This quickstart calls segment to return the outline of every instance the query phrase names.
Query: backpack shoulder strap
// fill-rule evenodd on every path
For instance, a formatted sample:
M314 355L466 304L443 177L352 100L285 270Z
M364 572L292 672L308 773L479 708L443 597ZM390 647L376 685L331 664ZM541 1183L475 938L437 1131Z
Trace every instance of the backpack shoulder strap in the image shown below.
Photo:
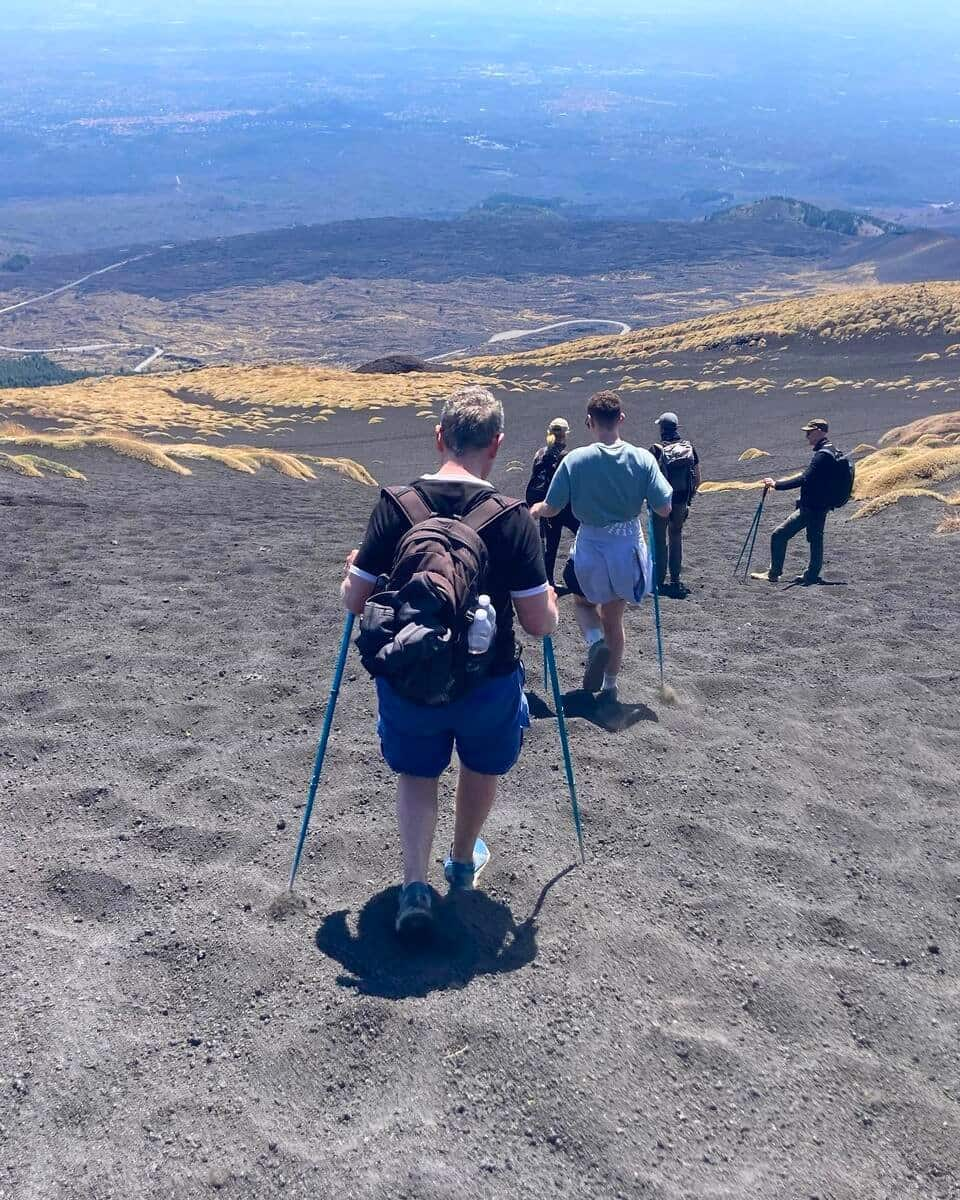
M460 520L470 528L479 533L493 522L508 513L522 506L521 502L499 494L493 493L485 497L470 508L467 513L461 516Z
M412 526L429 519L434 513L414 486L404 486L383 489L385 495L389 496L400 509Z

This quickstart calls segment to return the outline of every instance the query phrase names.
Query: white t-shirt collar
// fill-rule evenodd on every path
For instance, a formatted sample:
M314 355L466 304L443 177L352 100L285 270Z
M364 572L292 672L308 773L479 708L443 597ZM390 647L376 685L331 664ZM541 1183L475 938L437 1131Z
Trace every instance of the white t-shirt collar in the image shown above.
M459 473L446 472L442 473L438 473L423 474L419 478L425 481L443 481L447 480L474 483L493 488L493 484L467 472Z

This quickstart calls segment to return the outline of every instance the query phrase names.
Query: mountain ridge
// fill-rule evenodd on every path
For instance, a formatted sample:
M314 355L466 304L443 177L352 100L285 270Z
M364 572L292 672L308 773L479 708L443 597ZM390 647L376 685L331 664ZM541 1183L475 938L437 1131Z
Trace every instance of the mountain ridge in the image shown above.
M706 223L727 223L733 221L753 220L786 225L798 225L851 237L870 238L889 234L898 235L908 232L904 226L864 213L842 209L824 209L808 202L785 196L770 196L759 200L720 210L705 218Z

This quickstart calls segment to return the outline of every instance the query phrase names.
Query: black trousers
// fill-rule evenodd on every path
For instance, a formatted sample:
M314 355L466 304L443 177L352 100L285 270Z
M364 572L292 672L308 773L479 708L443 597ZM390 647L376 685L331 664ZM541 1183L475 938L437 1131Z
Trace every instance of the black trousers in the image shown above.
M540 520L540 534L544 552L546 573L548 581L553 582L556 561L563 529L567 527L574 535L579 528L579 522L573 515L569 504L553 518Z
M778 526L773 532L771 538L771 575L782 576L787 546L791 538L805 528L809 545L810 559L807 574L808 579L815 579L819 577L823 562L824 529L827 511L802 508L798 507L795 512Z
M669 516L664 518L654 513L653 517L656 561L657 586L662 588L665 582L668 566L672 583L679 583L682 567L682 531L689 512L689 504L675 502Z

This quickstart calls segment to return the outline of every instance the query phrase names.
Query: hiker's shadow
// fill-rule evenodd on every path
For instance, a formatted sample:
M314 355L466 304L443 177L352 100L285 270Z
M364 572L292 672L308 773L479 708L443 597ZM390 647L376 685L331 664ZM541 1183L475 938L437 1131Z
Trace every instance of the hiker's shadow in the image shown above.
M659 718L656 712L644 704L629 704L618 702L599 702L594 695L581 689L575 689L563 695L562 700L565 717L584 719L607 732L621 732L643 721L658 722ZM555 713L537 693L529 692L527 696L529 710L532 720L555 719Z
M550 887L571 870L570 866L546 883L530 916L518 925L509 907L480 890L456 893L443 900L434 895L436 927L432 938L421 946L409 947L400 942L394 930L399 888L395 886L371 896L359 913L355 934L348 927L346 909L326 915L315 937L316 948L342 965L346 972L336 979L341 986L353 988L360 994L395 999L427 996L430 992L464 988L475 976L507 973L521 969L537 957L536 920Z
M785 586L782 590L786 591L796 588L801 588L805 590L808 588L833 587L844 587L849 586L848 582L844 580L833 580L819 579L816 584L806 584L798 580L795 580Z

